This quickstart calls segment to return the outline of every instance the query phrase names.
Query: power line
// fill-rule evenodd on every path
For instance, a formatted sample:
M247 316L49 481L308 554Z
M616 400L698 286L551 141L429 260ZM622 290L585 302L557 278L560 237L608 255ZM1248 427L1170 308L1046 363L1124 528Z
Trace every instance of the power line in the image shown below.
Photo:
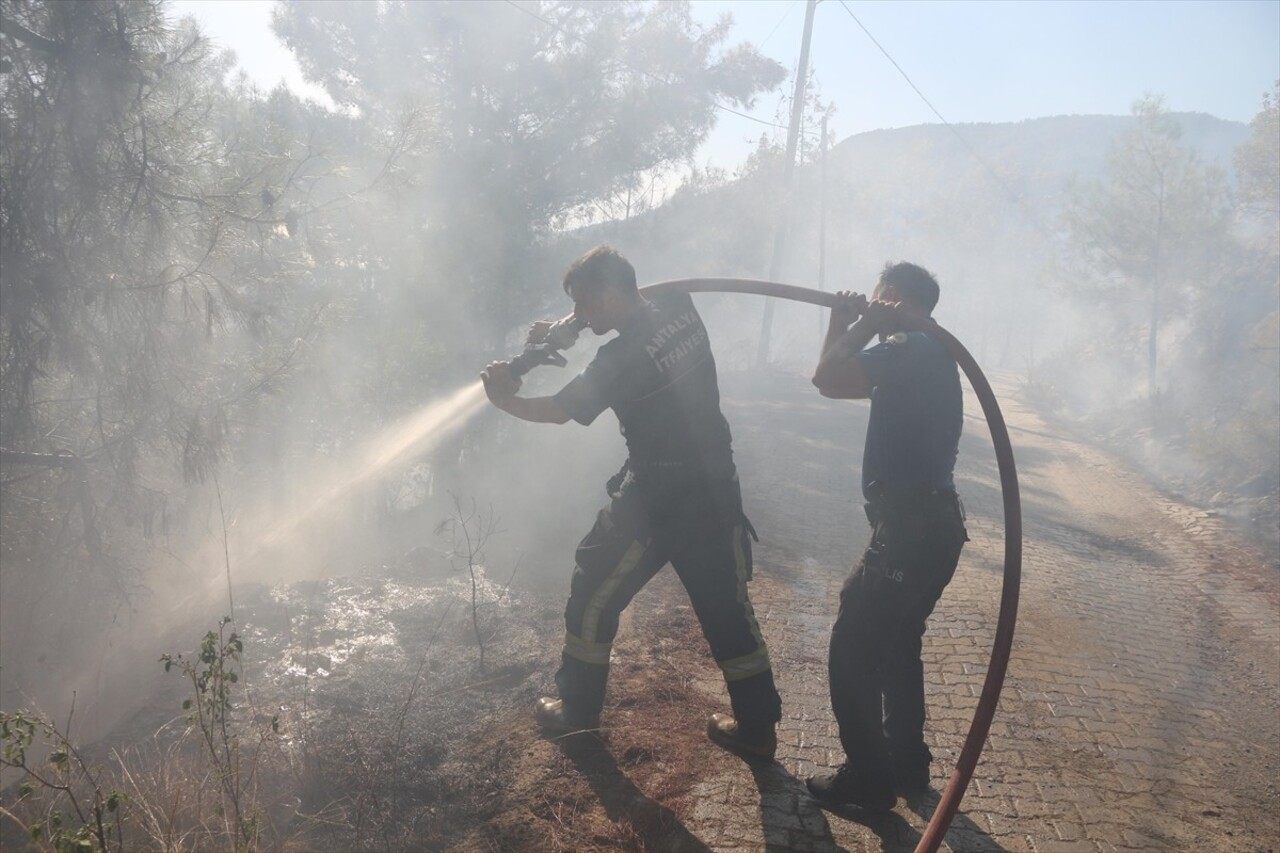
M773 27L757 47L762 50L764 46L776 32L785 20L789 17L790 13L802 0L793 0L793 2L788 4L782 16Z
M839 0L840 4L854 21L862 29L864 33L890 62L921 99L944 124L951 125L914 83L902 68L862 23L847 5L844 0Z
M1008 184L984 159L968 141L941 113L915 84L898 63L863 24L843 0L837 0L868 38L894 67L924 103L952 133L995 182L1025 211L1034 227L1047 237L1053 240L1054 236L1041 222L1035 212L1023 198L1012 189Z

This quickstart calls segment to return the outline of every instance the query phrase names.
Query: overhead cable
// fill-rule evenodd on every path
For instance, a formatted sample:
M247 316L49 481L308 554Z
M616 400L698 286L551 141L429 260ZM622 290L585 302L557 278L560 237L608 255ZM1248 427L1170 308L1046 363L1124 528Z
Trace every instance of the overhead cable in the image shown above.
M916 85L897 62L857 17L844 0L837 0L840 4L872 43L877 47L924 103L950 131L988 174L1026 213L1032 225L1046 237L1051 240L1055 239L1053 233L1041 223L1036 213L1029 205L986 161L968 141L941 113Z

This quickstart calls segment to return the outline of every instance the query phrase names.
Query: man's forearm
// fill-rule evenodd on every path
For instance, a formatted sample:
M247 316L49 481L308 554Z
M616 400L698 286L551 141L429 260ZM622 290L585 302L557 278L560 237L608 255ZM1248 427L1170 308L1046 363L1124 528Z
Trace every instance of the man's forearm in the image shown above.
M848 326L839 322L829 323L827 332L823 342L820 354L820 360L827 355L848 330Z
M513 416L529 422L563 424L570 419L568 415L554 398L549 396L527 398L512 395L491 400L495 406Z
M870 396L871 384L854 356L865 348L877 333L869 324L860 321L855 323L824 346L824 352L814 373L813 383L824 396L846 399L858 399Z
M871 329L868 325L861 322L856 322L842 333L837 329L829 330L819 365L819 371L826 364L842 361L850 358L863 350L877 334L875 330Z

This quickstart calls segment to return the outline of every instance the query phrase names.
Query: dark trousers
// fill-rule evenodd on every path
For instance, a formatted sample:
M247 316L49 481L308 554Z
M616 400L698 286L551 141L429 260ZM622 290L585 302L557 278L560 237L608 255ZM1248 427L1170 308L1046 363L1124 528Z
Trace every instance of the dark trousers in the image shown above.
M927 620L955 571L966 535L962 509L954 492L880 501L866 505L872 528L871 542L842 587L839 612L832 631L829 654L829 682L833 709L848 764L869 786L892 787L894 767L911 772L927 767L932 757L923 739L925 712L921 648Z
M597 714L605 698L611 650L621 613L644 585L669 561L686 590L713 655L725 678L734 714L745 734L771 728L781 717L781 704L774 682L768 654L746 588L752 569L750 539L735 480L720 485L714 494L701 487L666 494L663 500L645 499L634 481L627 479L599 515L593 527L579 545L565 615L566 635L561 667L556 676L560 697L578 713Z

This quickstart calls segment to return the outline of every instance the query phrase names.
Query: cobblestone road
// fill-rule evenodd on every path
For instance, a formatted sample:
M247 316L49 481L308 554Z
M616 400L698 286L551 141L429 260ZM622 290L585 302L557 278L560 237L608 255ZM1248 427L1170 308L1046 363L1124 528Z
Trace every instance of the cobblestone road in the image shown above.
M1162 495L1104 453L1077 444L1022 405L1014 380L994 380L1016 448L1026 532L1021 606L1012 662L990 739L945 845L960 851L1280 850L1280 589L1275 555L1262 556L1236 543L1212 516ZM883 817L859 817L823 812L803 791L803 777L842 760L826 692L826 640L842 579L868 534L855 491L866 405L825 401L799 380L772 380L768 387L740 388L727 379L725 412L731 421L750 514L762 536L752 594L774 659L785 706L778 765L759 769L717 752L686 823L692 834L717 852L911 850L937 803L972 718L990 650L1002 580L1002 527L999 484L988 432L970 397L957 481L969 514L970 538L955 579L934 614L925 643L930 737L935 754L933 791ZM698 685L717 697L724 687L710 679Z

